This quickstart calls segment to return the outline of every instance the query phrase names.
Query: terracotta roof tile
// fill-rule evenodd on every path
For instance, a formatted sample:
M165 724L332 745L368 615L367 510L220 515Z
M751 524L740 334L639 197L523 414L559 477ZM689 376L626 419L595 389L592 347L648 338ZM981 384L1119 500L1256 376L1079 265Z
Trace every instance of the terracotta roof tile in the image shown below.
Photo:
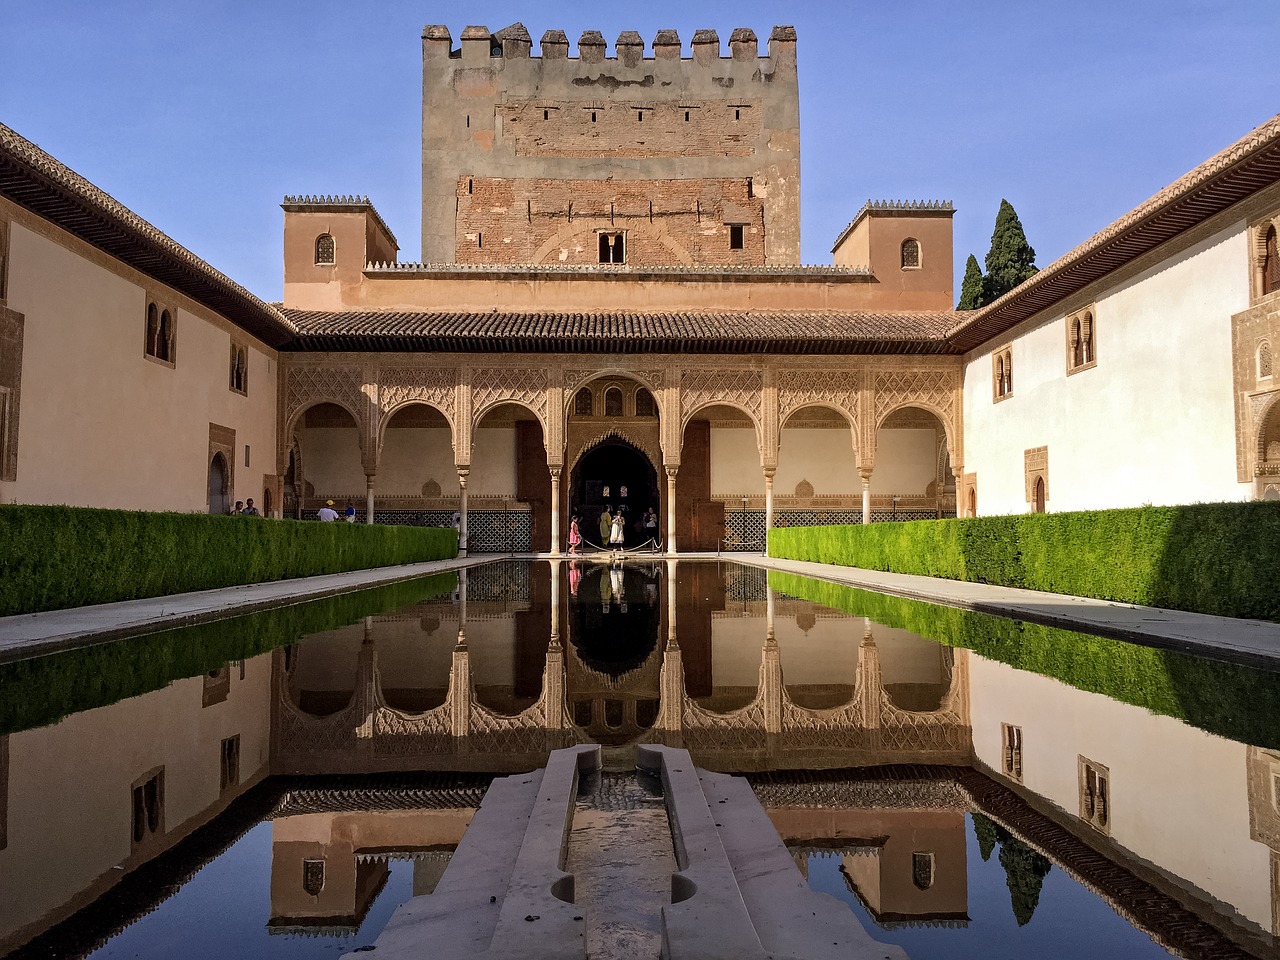
M412 312L390 311L350 312L302 311L287 308L282 312L298 327L298 337L288 349L307 351L428 351L612 353L839 354L872 353L940 354L952 352L944 334L958 319L954 312L735 311L607 312Z

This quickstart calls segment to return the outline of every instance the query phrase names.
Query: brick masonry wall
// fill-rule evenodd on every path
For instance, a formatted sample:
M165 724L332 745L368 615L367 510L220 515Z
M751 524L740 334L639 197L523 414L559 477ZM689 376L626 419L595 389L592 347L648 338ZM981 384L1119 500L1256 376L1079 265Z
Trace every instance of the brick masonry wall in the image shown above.
M481 178L463 176L457 182L457 223L455 263L551 263L598 264L600 232L624 234L627 265L702 264L756 266L765 264L764 206L749 178L670 180L581 180ZM731 249L731 225L743 225L743 249Z

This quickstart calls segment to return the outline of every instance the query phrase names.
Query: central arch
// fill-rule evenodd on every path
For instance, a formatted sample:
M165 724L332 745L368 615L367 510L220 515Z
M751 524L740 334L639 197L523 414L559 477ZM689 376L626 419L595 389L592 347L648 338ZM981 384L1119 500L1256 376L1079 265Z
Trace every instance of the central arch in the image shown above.
M619 436L608 436L582 453L571 471L567 494L567 516L578 516L583 538L590 543L600 545L599 519L606 506L612 513L622 508L627 519L624 526L625 545L632 546L643 542L649 537L636 527L651 506L660 519L663 515L660 501L657 470L647 455L629 441ZM658 530L662 530L662 522L659 518Z

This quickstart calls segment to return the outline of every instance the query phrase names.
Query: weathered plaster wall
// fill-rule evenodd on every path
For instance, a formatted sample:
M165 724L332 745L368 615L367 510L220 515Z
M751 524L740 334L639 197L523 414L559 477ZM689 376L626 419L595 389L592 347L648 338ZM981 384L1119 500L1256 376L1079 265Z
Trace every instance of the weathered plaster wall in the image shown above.
M1048 511L1243 499L1250 489L1236 479L1230 316L1248 306L1249 286L1245 224L1240 222L1113 280L1032 319L1005 337L967 356L964 377L965 473L977 473L977 507L982 514L1018 513L1029 510L1024 481L1024 450L1048 446ZM1065 317L1090 304L1096 320L1096 366L1068 375ZM992 402L992 353L1010 344L1013 358L1013 395Z
M568 58L568 44L543 43L540 57L531 57L528 41L494 42L483 28L468 28L458 56L449 55L454 43L442 27L428 27L423 39L423 262L451 262L475 228L471 209L462 208L457 191L466 178L583 181L680 179L694 181L726 178L751 179L754 195L763 201L766 263L799 263L799 110L794 39L770 41L769 56L759 58L756 40L735 42L731 57L721 58L719 39L696 46L694 59L681 59L679 45L660 47L647 59L640 47L629 47L617 57L605 58L605 45L582 44L578 57ZM514 262L516 248L496 237L491 262ZM587 227L618 227L607 211L593 210ZM693 239L688 229L679 229L676 242ZM491 55L496 42L503 55Z

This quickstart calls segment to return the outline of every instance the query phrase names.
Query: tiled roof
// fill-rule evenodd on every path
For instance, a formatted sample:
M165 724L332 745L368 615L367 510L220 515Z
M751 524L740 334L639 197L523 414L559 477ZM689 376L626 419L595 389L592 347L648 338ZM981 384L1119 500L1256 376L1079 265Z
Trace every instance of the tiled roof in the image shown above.
M960 320L948 335L958 348L968 351L1001 334L1023 320L1055 304L1116 269L1266 187L1280 181L1280 114L1200 165L991 304L978 310L959 314Z
M271 346L280 346L292 337L292 326L281 314L101 190L8 127L0 123L0 194L150 277L168 285L233 322Z
M946 341L945 331L956 323L957 315L952 311L918 312L769 311L552 313L484 312L343 312L286 310L282 312L297 326L298 336L287 349L306 351L444 351L498 353L538 353L859 354L872 353L941 354L955 352Z

